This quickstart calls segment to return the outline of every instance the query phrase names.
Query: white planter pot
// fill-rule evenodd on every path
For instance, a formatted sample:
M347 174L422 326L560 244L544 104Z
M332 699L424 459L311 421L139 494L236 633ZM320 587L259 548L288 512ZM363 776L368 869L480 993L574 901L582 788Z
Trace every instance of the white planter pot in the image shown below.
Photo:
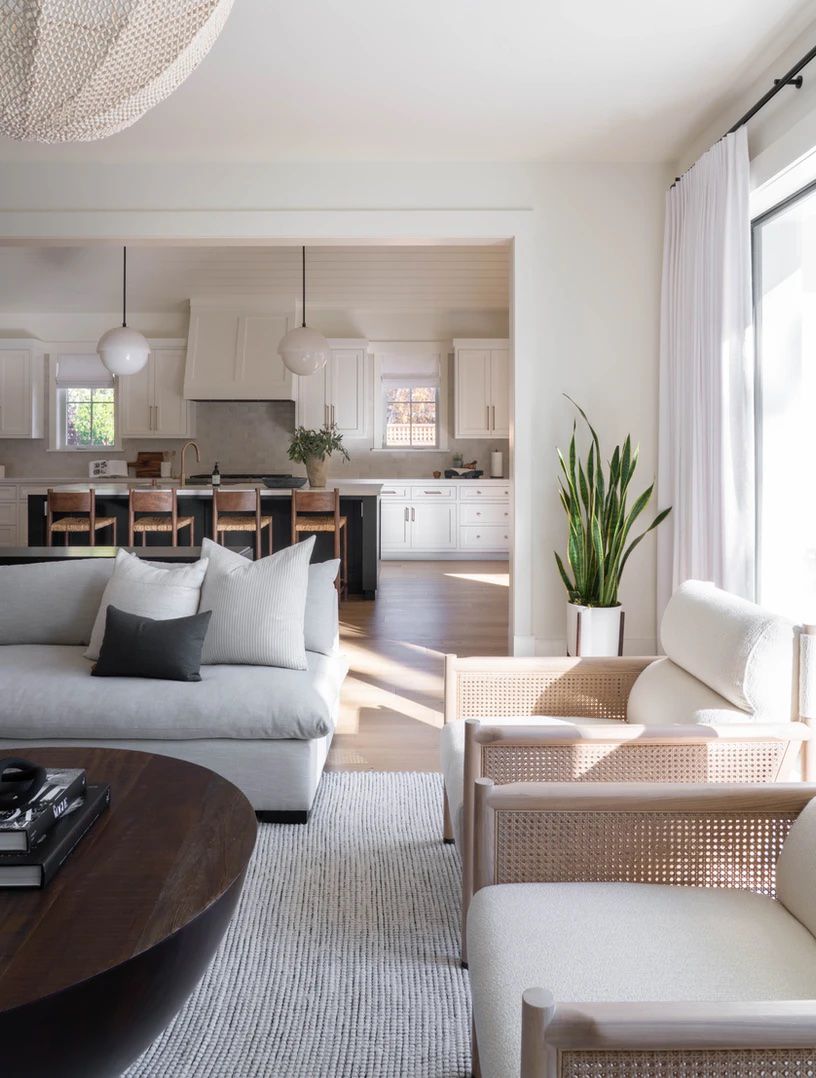
M567 607L567 651L569 656L618 656L622 653L624 622L624 612L622 607L590 607L569 603Z

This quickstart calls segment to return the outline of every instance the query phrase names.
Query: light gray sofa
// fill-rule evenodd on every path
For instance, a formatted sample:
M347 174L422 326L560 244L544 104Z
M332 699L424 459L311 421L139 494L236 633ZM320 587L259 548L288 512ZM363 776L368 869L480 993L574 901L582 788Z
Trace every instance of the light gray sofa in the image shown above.
M305 628L308 669L303 671L257 666L225 665L202 666L199 684L131 678L93 678L85 651L104 589L113 569L113 558L0 567L0 753L15 745L28 751L44 745L92 746L135 749L172 756L210 767L242 789L262 818L278 822L305 822L308 818L332 738L347 662L337 648L337 601L335 589L316 565L310 569Z

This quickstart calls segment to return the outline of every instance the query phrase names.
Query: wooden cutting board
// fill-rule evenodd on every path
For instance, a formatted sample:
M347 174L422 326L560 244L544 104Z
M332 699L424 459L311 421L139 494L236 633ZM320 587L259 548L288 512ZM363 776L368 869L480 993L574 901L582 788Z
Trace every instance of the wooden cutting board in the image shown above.
M136 478L157 478L161 476L161 464L164 459L164 451L138 451L136 461L128 462L129 467L134 467Z

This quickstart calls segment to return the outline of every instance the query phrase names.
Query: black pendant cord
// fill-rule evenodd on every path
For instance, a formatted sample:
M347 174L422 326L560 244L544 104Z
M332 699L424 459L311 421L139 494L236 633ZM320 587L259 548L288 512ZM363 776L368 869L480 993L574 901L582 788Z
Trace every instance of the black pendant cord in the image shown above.
M306 283L306 250L305 245L302 248L302 328L306 328L305 311Z
M125 245L123 248L123 320L122 325L124 329L127 325L126 316L127 279L127 249Z

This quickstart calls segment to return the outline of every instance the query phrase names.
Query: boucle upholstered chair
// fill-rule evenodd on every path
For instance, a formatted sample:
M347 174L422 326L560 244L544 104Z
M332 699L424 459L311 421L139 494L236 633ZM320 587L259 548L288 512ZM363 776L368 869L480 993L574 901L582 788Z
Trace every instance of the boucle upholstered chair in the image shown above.
M502 784L517 781L634 782L769 782L802 775L797 758L809 732L807 722L792 721L816 712L807 691L810 656L816 637L801 635L792 623L706 583L690 581L679 588L668 605L660 626L664 658L446 658L445 723L442 733L442 762L445 779L445 839L456 839L463 861L463 921L472 890L473 784L482 775Z
M705 1078L751 1078L813 1074L816 1061L816 785L518 784L498 786L481 779L477 785L475 893L468 920L469 972L473 997L475 1073L483 1078L663 1078L684 1075Z

